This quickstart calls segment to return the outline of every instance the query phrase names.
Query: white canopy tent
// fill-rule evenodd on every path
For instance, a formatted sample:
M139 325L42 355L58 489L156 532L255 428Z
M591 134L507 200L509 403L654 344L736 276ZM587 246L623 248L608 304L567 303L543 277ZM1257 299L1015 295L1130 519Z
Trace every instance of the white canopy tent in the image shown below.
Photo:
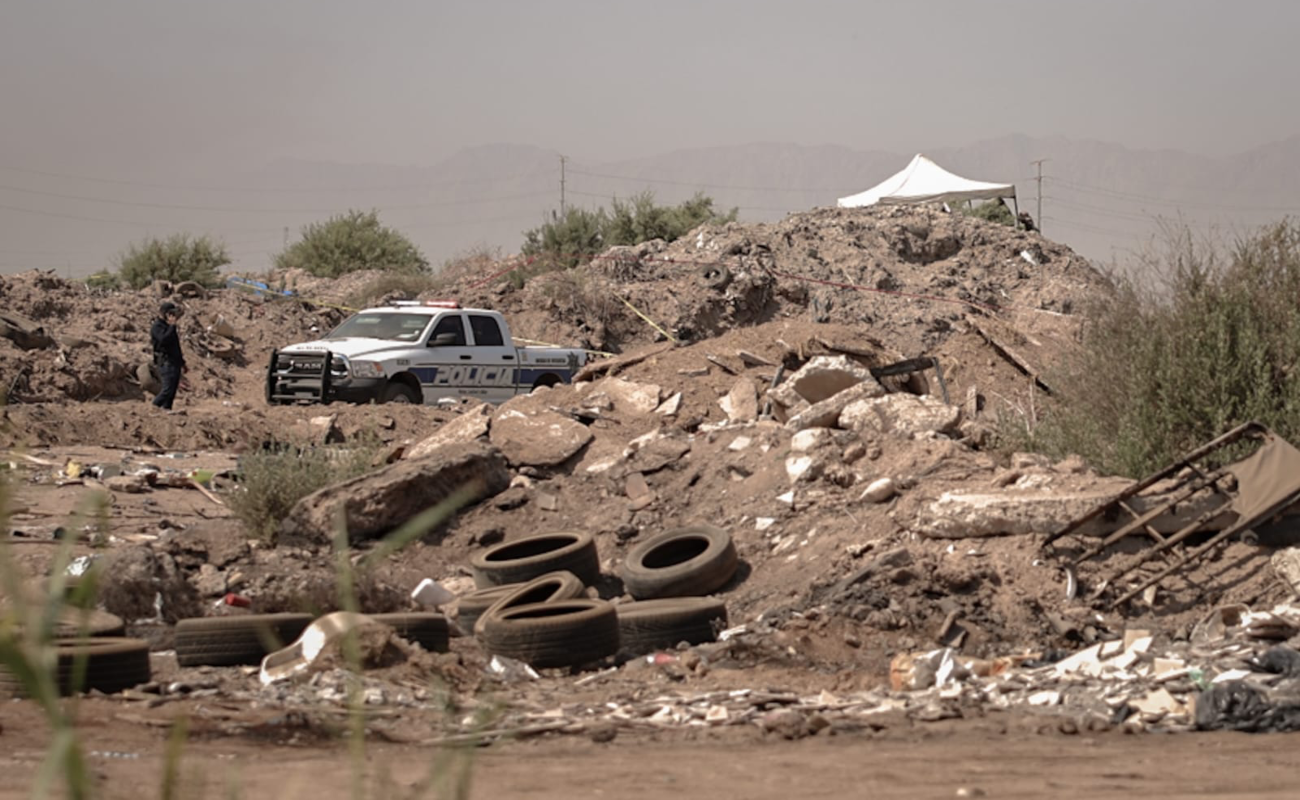
M1008 197L1015 202L1016 194L1014 185L974 181L948 172L923 155L918 153L904 169L872 188L861 193L838 199L838 207L859 207L877 205L900 205L927 202L947 202Z

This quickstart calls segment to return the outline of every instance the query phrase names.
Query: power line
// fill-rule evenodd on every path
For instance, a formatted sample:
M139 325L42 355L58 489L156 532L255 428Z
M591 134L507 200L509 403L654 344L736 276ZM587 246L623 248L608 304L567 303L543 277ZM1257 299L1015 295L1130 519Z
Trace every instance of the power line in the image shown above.
M299 188L279 187L232 187L152 183L72 174L1 165L0 170L18 173L103 184L162 190L207 192L308 194L323 193L401 191L415 191L456 186L527 180L538 177L549 176L549 172L539 171L497 178L470 179L395 186L371 186Z
M133 207L157 209L232 213L322 214L339 212L339 207L306 209L258 208L149 203L73 195L11 186L0 184L1 190L60 199ZM416 204L397 205L387 204L377 207L383 211L416 210L463 205L472 203L501 202L549 195L549 192L535 192L524 194Z
M570 172L577 175L638 183L648 183L683 186L705 189L724 189L742 191L774 191L800 193L839 192L854 191L844 187L800 187L778 186L751 186L716 184L697 182L636 177L594 172L571 168Z
M1067 189L1085 194L1093 194L1121 199L1128 199L1172 207L1200 208L1205 210L1263 212L1300 212L1300 206L1249 206L1207 203L1198 201L1183 201L1124 191L1093 186L1052 176L1045 178Z

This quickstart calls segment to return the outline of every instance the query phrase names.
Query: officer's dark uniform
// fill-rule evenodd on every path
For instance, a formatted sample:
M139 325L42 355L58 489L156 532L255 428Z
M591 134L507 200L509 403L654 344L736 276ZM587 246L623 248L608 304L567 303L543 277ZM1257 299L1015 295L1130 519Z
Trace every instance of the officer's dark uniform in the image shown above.
M161 305L159 317L152 325L151 336L155 364L159 371L162 388L153 401L154 406L171 410L185 364L176 325L168 323L167 318L170 314L181 315L181 308L174 303L166 302Z

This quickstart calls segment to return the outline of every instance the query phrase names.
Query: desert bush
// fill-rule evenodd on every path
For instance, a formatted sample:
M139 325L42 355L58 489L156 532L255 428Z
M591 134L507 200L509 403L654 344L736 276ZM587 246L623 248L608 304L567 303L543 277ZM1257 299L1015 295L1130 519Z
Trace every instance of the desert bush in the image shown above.
M275 257L275 266L280 270L300 268L317 277L336 277L359 270L387 270L412 273L426 273L430 264L419 249L403 234L380 223L377 213L353 210L320 223L314 223L303 229L300 240L290 245Z
M1167 229L1162 248L1144 256L1132 274L1154 276L1149 285L1132 278L1119 279L1115 295L1089 311L1081 354L1050 377L1058 400L1029 435L1028 444L1055 456L1076 452L1106 471L1138 478L1171 463L1187 451L1246 421L1258 420L1294 441L1300 430L1300 276L1300 226L1286 220L1241 239L1230 247L1195 239L1189 230Z
M343 304L351 308L364 308L378 305L395 300L410 300L443 284L441 278L426 274L405 272L381 272L359 289L346 297Z
M961 207L961 212L968 216L1008 226L1015 226L1016 219L1011 210L1000 198L984 202L972 208Z
M163 239L149 238L130 245L117 259L117 275L124 284L133 289L145 288L158 279L173 282L194 281L209 287L219 286L222 281L220 269L231 262L224 245L206 236L193 237L188 234L177 234Z
M700 194L675 206L660 206L655 203L653 193L646 191L626 201L615 199L609 212L602 208L593 211L580 208L569 208L562 217L556 217L539 227L526 232L522 252L537 259L537 264L546 268L539 271L573 267L611 246L637 244L655 239L672 242L703 223L724 224L735 220L738 209L719 214L711 197Z
M244 454L240 460L238 486L229 494L228 503L235 516L243 523L250 534L267 541L273 541L279 524L299 500L322 488L369 472L379 449L378 441L363 440L345 447L304 446L274 441L261 449Z
M83 281L89 289L110 291L122 288L122 280L118 274L107 269L103 269L88 276Z
M539 227L525 232L522 253L554 268L570 268L586 261L606 247L605 230L608 225L608 217L604 209L592 210L570 206L562 216L558 216Z

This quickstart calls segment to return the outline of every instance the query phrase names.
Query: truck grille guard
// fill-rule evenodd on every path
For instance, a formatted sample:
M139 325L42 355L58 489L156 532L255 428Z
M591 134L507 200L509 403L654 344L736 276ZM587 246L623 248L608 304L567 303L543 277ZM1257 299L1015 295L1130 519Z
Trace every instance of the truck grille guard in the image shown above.
M327 403L330 397L332 385L331 365L335 354L328 350L304 352L283 353L273 349L268 366L266 381L266 397L269 404L304 402Z

